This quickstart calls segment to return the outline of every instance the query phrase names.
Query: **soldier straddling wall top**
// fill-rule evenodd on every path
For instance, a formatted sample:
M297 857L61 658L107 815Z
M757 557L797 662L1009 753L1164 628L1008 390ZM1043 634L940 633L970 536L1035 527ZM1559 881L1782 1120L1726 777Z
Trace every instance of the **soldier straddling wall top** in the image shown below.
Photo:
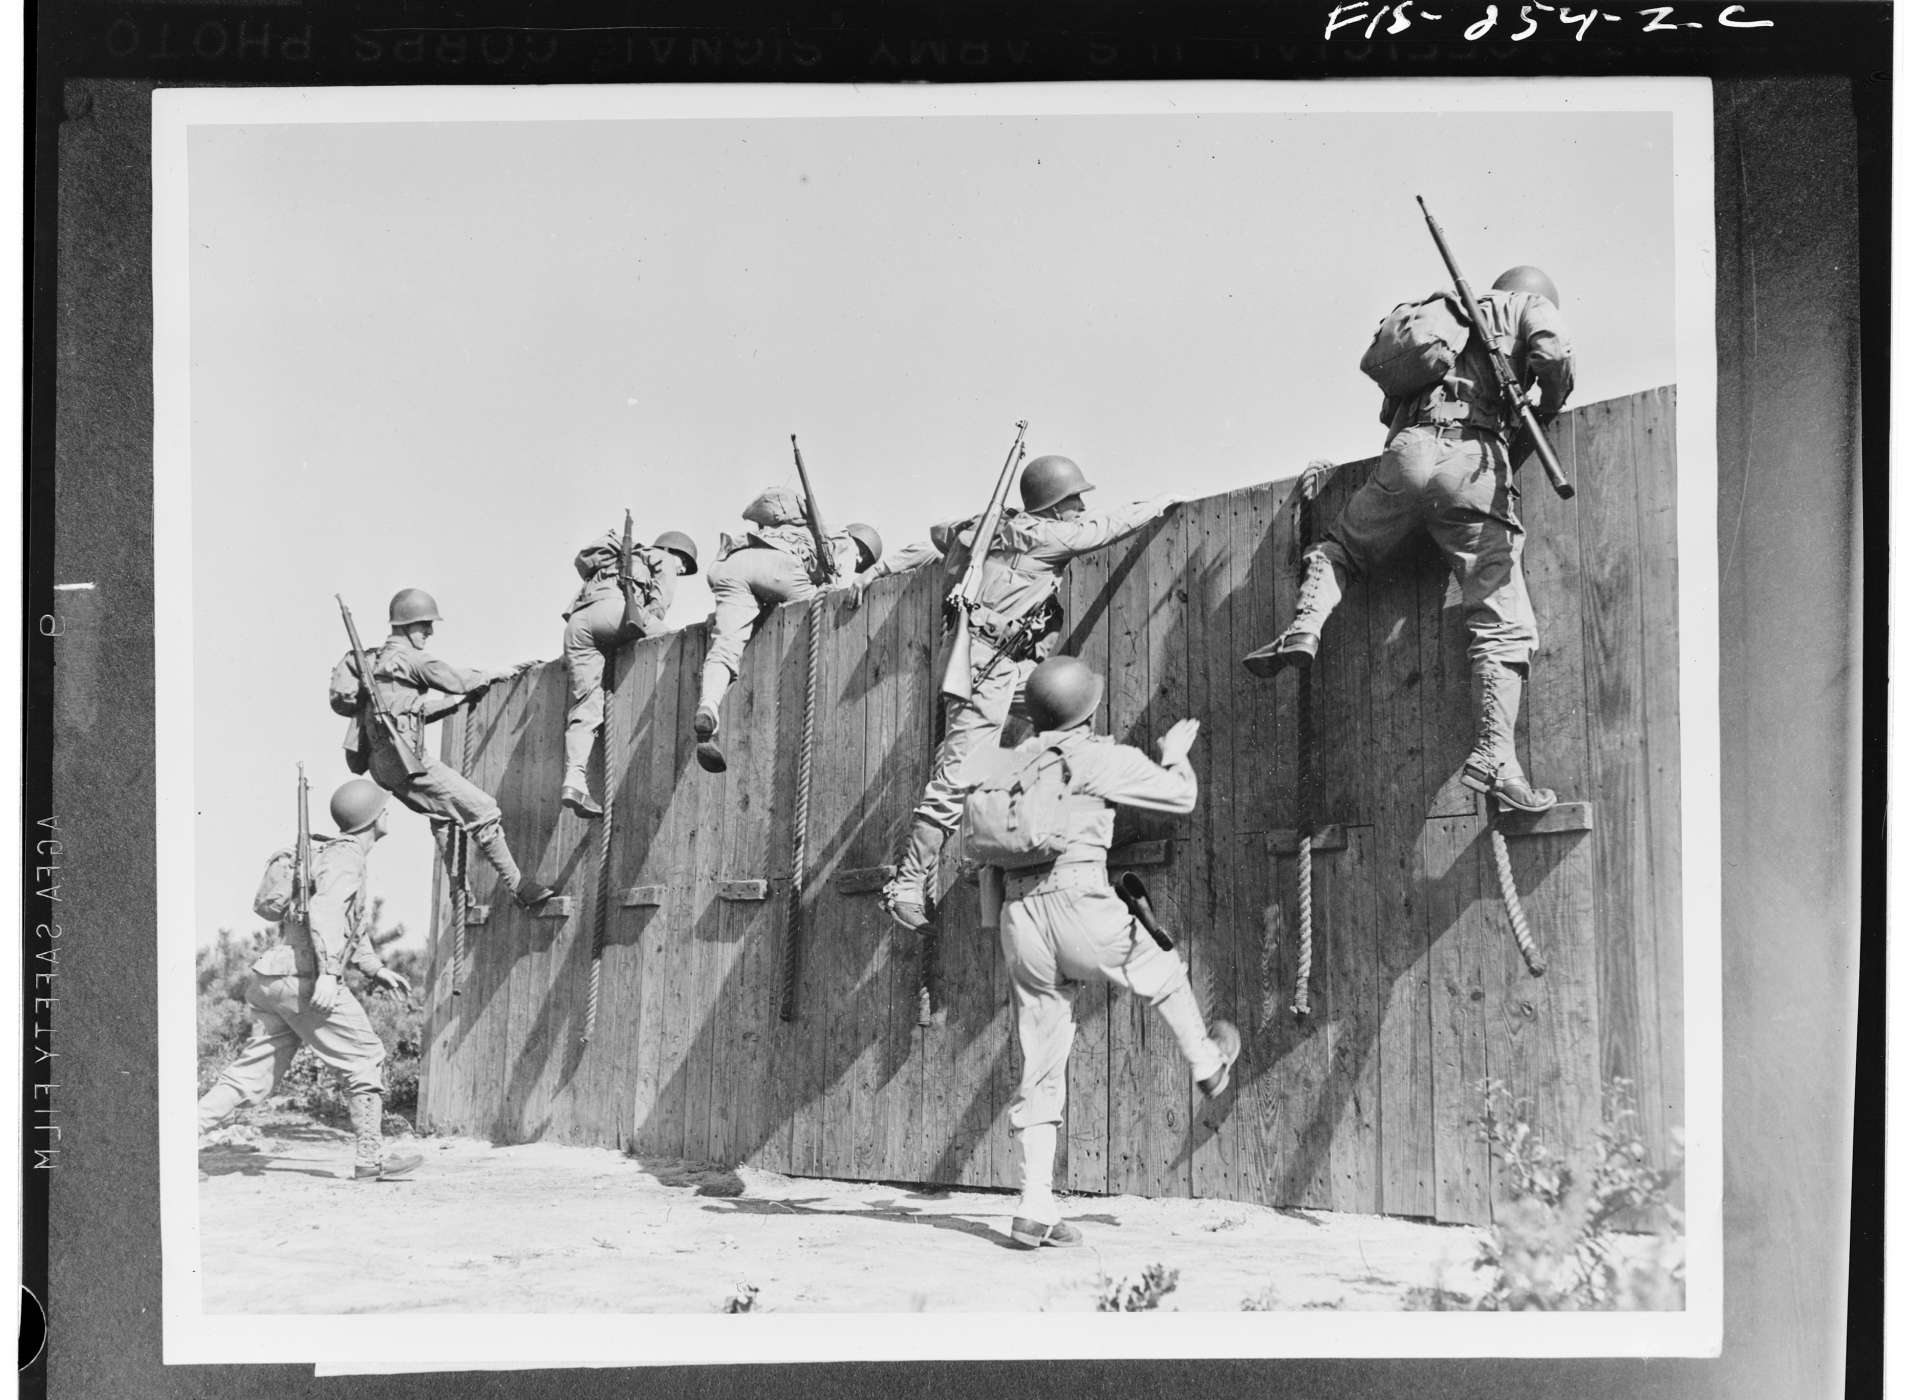
M873 527L857 523L824 538L832 559L821 559L799 494L786 487L767 487L741 514L751 527L744 538L723 534L720 551L707 576L715 601L710 644L701 675L698 703L693 723L697 760L707 772L725 772L727 760L717 742L720 706L739 672L745 646L761 618L778 604L808 598L828 579L851 581L863 573L883 574L895 570L893 561L881 560L882 541Z
M385 834L387 794L366 779L352 779L335 791L329 808L341 836L312 841L310 896L297 900L293 886L310 867L292 851L278 852L270 861L254 906L258 915L278 922L281 940L252 964L245 999L253 1014L252 1032L242 1050L198 1103L198 1126L205 1135L242 1108L263 1101L283 1078L302 1044L345 1079L354 1141L354 1177L359 1180L390 1179L419 1167L419 1155L384 1156L382 1142L385 1049L361 1004L341 980L346 966L354 966L382 989L405 996L411 990L404 976L385 967L365 937L367 856L371 846ZM304 905L304 926L295 912Z
M974 676L970 696L945 698L945 731L883 902L897 924L912 930L926 926L927 884L946 841L958 822L965 791L957 778L960 766L974 750L997 740L1029 671L1057 645L1062 615L1054 592L1072 559L1124 539L1176 505L1173 495L1125 505L1105 514L1087 512L1082 493L1093 489L1073 460L1048 454L1028 463L1020 477L1021 509L1006 512L986 557L980 603L971 609L968 645ZM952 575L965 567L976 521L964 520L932 527L931 538ZM932 552L919 545L913 562L923 561Z
M628 550L630 533L611 530L576 553L573 565L583 581L580 590L562 615L566 623L562 647L569 674L569 703L564 741L565 764L562 782L562 803L585 817L600 817L604 810L588 793L587 767L594 740L604 721L605 698L603 686L608 655L627 640L666 632L665 618L674 600L677 578L695 573L698 567L697 550L692 538L681 531L665 531L651 546ZM626 626L630 617L637 618L638 632ZM623 573L622 556L630 552L630 561ZM629 589L635 606L629 609Z
M1065 1097L1067 1064L1075 1032L1072 997L1077 984L1106 982L1147 999L1171 1030L1202 1094L1215 1099L1226 1092L1241 1043L1237 1029L1225 1020L1206 1026L1181 957L1152 939L1111 886L1106 869L1117 804L1176 815L1193 811L1197 780L1186 756L1199 727L1193 718L1177 722L1160 741L1160 760L1091 732L1091 719L1102 698L1103 682L1077 657L1055 656L1036 666L1027 681L1026 706L1037 734L1012 750L977 750L957 777L971 788L965 800L967 854L982 865L983 899L1001 895L997 924L1014 994L1022 1073L1008 1118L1018 1140L1020 1197L1010 1232L1022 1247L1079 1244L1079 1231L1061 1219L1051 1188Z
M1275 676L1284 665L1307 666L1316 655L1322 629L1352 577L1366 572L1421 529L1440 547L1461 587L1477 711L1475 743L1462 772L1463 783L1521 811L1541 811L1555 804L1554 792L1531 787L1517 760L1513 737L1522 688L1539 637L1520 562L1524 538L1500 388L1477 338L1466 340L1447 377L1410 393L1386 396L1380 415L1390 434L1374 474L1350 499L1324 540L1307 551L1296 611L1281 636L1243 660L1255 676ZM1508 356L1521 385L1540 386L1539 417L1552 418L1574 389L1573 359L1552 281L1536 267L1520 266L1506 270L1478 300L1502 353ZM1319 465L1297 488L1311 498L1326 467ZM1415 308L1444 305L1439 294Z
M460 823L522 907L532 908L552 897L555 891L521 874L506 841L498 802L458 772L420 751L424 725L458 709L469 697L496 682L514 678L537 663L529 662L496 672L457 668L426 653L425 646L440 618L435 600L422 589L406 588L392 597L389 611L390 637L369 659L382 704L395 723L391 737L378 722L374 704L361 682L357 652L351 648L335 667L330 682L330 704L336 713L352 717L344 745L350 772L365 773L410 808L436 821ZM428 709L431 690L457 697L454 704Z

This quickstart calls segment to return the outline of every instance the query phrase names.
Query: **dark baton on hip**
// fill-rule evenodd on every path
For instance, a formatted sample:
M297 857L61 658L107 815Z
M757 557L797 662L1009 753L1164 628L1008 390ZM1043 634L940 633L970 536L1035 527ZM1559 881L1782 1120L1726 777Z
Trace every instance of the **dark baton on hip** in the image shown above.
M1173 940L1154 914L1144 880L1136 872L1128 871L1121 875L1115 887L1133 916L1163 949L1170 951L1174 948Z

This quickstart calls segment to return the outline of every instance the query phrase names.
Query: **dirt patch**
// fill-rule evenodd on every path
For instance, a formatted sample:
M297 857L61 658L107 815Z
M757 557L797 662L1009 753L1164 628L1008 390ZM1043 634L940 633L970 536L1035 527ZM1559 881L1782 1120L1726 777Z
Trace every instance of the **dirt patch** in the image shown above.
M1390 1218L1268 1209L1233 1202L1070 1196L1063 1203L1085 1238L1077 1248L1018 1249L1006 1238L1013 1197L1005 1193L793 1178L745 1167L730 1171L549 1143L504 1147L454 1137L402 1141L427 1159L409 1180L354 1182L346 1133L303 1120L267 1124L200 1152L204 1306L209 1313L572 1312L712 1312L739 1305L784 1312L1093 1310L1106 1284L1160 1265L1179 1274L1161 1308L1188 1311L1402 1308L1409 1288L1469 1289L1477 1231Z

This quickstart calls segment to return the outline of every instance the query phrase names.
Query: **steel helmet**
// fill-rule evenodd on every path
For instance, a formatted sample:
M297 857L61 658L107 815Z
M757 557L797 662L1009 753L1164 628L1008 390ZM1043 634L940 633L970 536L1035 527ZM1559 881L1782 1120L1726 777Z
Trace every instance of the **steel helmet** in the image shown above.
M858 549L866 555L865 562L858 565L857 570L863 570L870 567L879 560L883 547L881 538L877 531L868 525L859 523L847 525L844 532L857 543Z
M682 565L681 573L686 576L697 572L698 566L697 548L692 537L681 531L670 530L663 533L654 541L654 548L669 551L678 556Z
M1036 512L1057 504L1068 497L1093 489L1075 462L1061 455L1043 455L1030 462L1022 473L1020 484L1023 507L1027 512Z
M341 785L334 793L330 801L330 814L339 831L345 834L355 834L373 825L388 803L388 794L374 782L364 778L354 778Z
M1493 290L1526 292L1543 296L1558 309L1560 301L1556 285L1544 271L1531 265L1517 265L1500 274L1493 283Z
M394 595L389 606L389 625L395 627L441 620L435 599L424 590L416 588L405 588Z
M1043 732L1070 728L1089 718L1098 707L1104 693L1104 681L1076 656L1055 655L1037 665L1026 682L1026 707L1036 731Z

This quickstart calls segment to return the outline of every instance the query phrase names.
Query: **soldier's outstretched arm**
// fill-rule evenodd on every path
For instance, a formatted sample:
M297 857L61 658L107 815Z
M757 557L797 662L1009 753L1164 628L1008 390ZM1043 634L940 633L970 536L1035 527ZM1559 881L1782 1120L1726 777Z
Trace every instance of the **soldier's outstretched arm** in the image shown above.
M1084 746L1072 756L1076 784L1081 790L1112 803L1172 814L1191 813L1197 803L1197 778L1187 760L1185 746L1198 731L1197 721L1184 721L1163 740L1163 751L1168 755L1166 762L1157 762L1138 749L1122 744Z
M1145 501L1131 503L1107 512L1089 512L1071 520L1053 520L1041 517L1033 521L1033 527L1041 542L1029 552L1035 560L1046 565L1056 565L1122 540L1143 528L1178 504L1180 497L1165 495Z

